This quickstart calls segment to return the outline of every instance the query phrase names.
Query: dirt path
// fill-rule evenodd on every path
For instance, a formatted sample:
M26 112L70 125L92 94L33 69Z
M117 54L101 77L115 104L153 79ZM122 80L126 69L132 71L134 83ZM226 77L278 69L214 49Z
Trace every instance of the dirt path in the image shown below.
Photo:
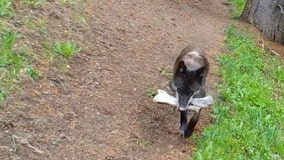
M78 10L71 8L64 10L53 1L34 11L35 15L41 15L48 20L48 30L50 38L70 39L77 43L83 48L82 52L72 58L69 72L61 72L51 67L42 69L46 74L39 82L27 83L21 93L9 96L6 106L1 110L0 119L0 159L52 159L59 160L63 159L110 160L177 160L189 158L192 153L190 149L193 145L191 140L183 141L178 137L178 113L166 105L156 104L146 95L145 89L151 87L158 89L166 89L168 82L167 78L157 72L159 68L163 68L167 71L171 72L175 58L184 47L189 44L201 46L207 53L211 64L211 72L208 78L208 94L215 95L214 90L218 77L213 74L216 69L216 65L213 59L215 54L219 53L222 47L224 29L228 23L228 6L221 3L226 0L166 0L156 1L134 0L110 0L106 1L90 0ZM209 111L204 109L195 133L200 133L204 127L210 123ZM73 23L73 18L81 15L85 17L84 23ZM38 67L42 66L43 62L39 62ZM25 142L29 142L29 147ZM31 146L36 147L39 151Z

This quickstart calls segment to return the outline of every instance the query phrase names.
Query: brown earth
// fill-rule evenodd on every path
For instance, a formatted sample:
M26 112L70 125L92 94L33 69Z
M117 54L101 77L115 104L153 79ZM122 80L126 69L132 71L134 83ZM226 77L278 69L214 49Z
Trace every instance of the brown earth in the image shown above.
M207 93L216 97L216 86L218 79L216 72L217 65L214 59L215 55L221 52L225 28L228 24L228 6L225 0L163 0L157 1L135 0L113 0L103 1L95 0L73 1L67 4L59 1L50 0L39 7L31 8L15 0L14 8L16 13L10 24L24 36L17 42L30 47L36 56L35 67L42 72L42 78L37 81L33 81L26 77L21 79L22 86L7 97L6 103L0 113L0 159L6 160L11 159L15 160L20 159L32 160L37 159L59 160L63 159L98 160L140 160L176 160L185 159L192 156L194 145L191 139L183 140L178 136L179 114L167 105L156 104L146 94L146 88L166 89L169 80L158 72L159 67L171 73L175 58L185 46L190 45L198 46L207 52L211 67L210 74L207 80ZM50 62L44 58L43 53L48 52L48 48L53 40L65 41L70 40L78 45L83 49L80 53L73 56L68 66L62 66L61 59L57 58ZM17 21L27 15L32 19L41 19L45 21L47 34L43 35L26 27ZM210 110L203 110L195 132L197 137L210 122Z

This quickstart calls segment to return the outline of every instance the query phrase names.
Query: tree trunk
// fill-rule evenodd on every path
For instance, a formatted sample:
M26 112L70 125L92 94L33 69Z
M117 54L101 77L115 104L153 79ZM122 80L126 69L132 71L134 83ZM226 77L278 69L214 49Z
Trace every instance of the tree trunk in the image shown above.
M284 43L284 1L282 0L247 0L247 2L244 10L240 18L242 20L247 21L255 25L264 35L273 40L277 42Z

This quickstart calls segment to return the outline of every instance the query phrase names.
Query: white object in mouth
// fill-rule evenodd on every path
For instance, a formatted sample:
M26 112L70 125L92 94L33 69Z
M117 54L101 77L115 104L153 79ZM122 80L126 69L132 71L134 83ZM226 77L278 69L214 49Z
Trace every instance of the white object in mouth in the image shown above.
M206 108L214 103L213 98L210 96L205 96L207 97L199 98L192 98L191 102L190 100L190 105L189 105L185 108L178 108L181 110L192 110L199 111L201 107L202 108ZM158 94L153 98L153 101L159 103L164 103L169 104L175 106L177 106L178 101L176 100L178 99L168 94L166 91L162 90L158 90Z

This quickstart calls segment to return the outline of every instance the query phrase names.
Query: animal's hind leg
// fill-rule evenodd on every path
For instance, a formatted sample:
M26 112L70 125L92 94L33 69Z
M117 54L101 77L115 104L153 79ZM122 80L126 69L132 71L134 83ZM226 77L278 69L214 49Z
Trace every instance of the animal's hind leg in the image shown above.
M197 123L199 119L200 111L199 112L195 112L189 123L188 122L184 137L187 138L191 136Z

